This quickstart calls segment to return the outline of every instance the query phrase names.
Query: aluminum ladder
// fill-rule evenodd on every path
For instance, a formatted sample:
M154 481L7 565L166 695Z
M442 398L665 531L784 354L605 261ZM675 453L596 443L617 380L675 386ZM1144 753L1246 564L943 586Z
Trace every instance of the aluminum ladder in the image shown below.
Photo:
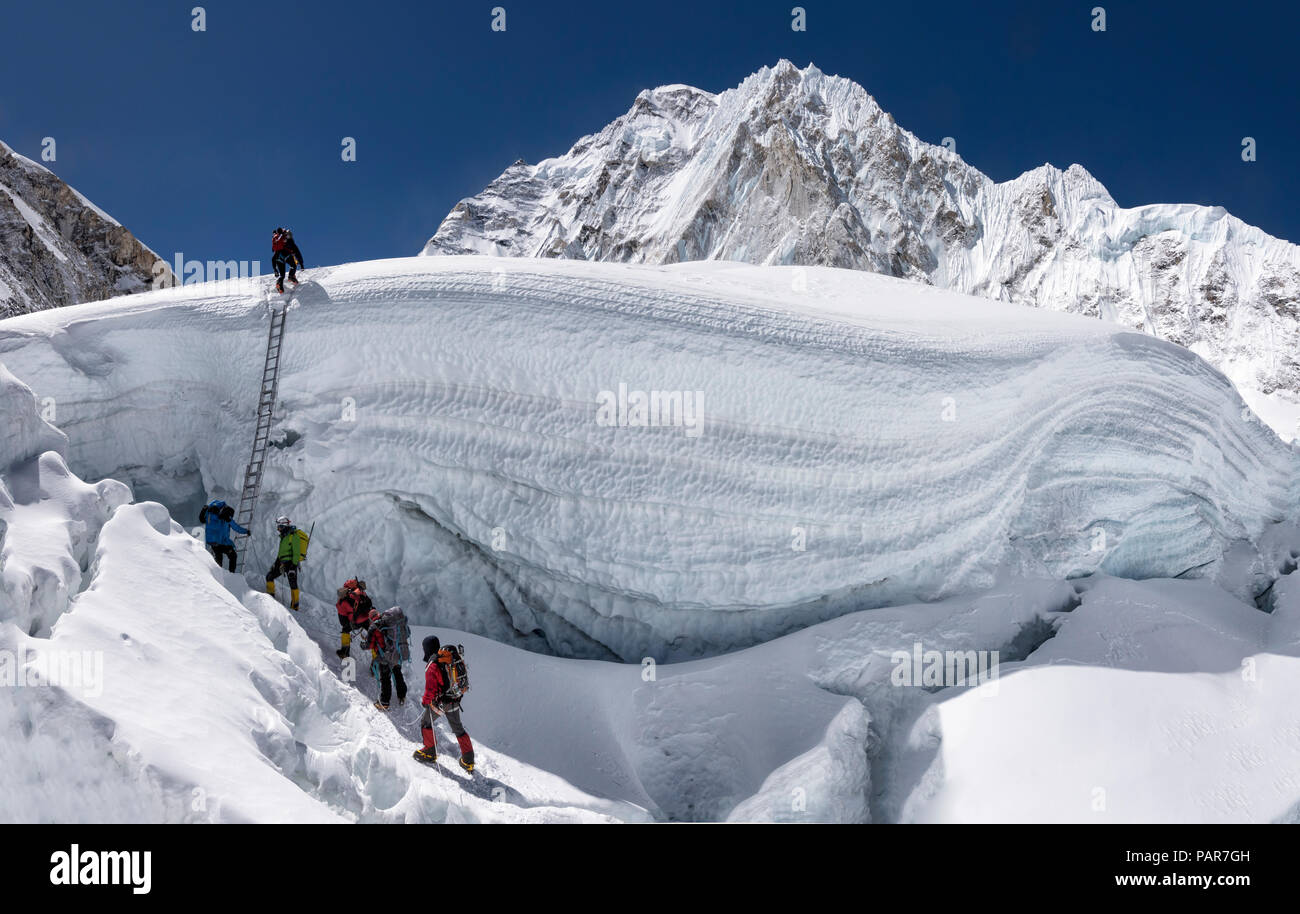
M282 348L286 321L287 303L278 306L271 302L271 317L264 366L258 403L257 420L251 455L244 477L237 516L240 525L251 531L256 505L260 492L271 430L273 413L277 397ZM240 534L237 547L238 567L244 569L245 557L248 547L248 536Z

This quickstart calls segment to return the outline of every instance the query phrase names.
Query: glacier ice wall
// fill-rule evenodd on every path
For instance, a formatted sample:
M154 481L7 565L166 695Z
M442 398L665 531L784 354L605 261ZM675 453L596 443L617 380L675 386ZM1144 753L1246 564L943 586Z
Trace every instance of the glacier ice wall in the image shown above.
M290 307L280 407L248 572L253 580L272 559L271 518L282 512L315 531L304 587L325 598L350 574L365 576L380 603L401 603L417 619L567 656L673 659L721 653L861 608L940 598L989 585L999 569L1061 577L1100 571L1123 577L1212 575L1231 544L1251 544L1268 524L1295 514L1297 455L1249 412L1225 377L1186 349L1096 321L995 303L881 276L844 270L707 263L658 267L467 257L398 259L314 271ZM176 289L13 319L0 326L0 360L56 405L71 467L86 478L118 477L170 504L191 504L203 493L235 498L249 448L269 307L260 283ZM623 390L682 395L701 407L699 425L619 426Z

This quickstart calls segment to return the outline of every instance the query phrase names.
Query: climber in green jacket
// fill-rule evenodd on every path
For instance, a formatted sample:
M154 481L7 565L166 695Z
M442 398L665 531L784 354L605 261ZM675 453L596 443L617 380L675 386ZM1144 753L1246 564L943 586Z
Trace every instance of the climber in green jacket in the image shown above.
M274 580L282 574L287 576L291 590L291 599L290 608L296 612L299 608L299 595L298 567L305 558L309 541L309 535L292 525L288 516L279 516L276 521L277 532L281 536L276 560L266 575L266 589L268 594L274 596L276 591Z

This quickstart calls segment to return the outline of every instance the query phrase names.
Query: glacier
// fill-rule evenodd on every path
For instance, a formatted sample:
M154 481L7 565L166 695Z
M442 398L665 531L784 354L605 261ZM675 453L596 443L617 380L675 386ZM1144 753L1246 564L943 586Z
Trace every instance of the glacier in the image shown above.
M1248 600L1268 584L1236 573L1258 559L1257 541L1271 525L1296 516L1298 454L1250 413L1228 380L1188 350L1099 321L986 301L879 275L844 270L698 263L659 267L468 257L399 259L316 270L290 303L279 413L246 574L253 583L272 560L271 518L284 513L315 533L303 588L326 599L341 580L359 574L424 624L442 625L544 653L598 659L676 661L734 651L857 610L951 597L990 586L1001 575L1231 578L1231 590ZM120 480L190 524L205 496L235 499L248 451L269 310L261 279L184 287L18 317L0 325L0 359L49 403L67 439L67 461L82 478ZM622 390L703 393L701 426L622 427L597 421L601 394Z
M469 257L399 259L316 270L290 300L276 441L246 577L221 571L186 527L204 495L232 495L247 455L270 302L264 279L181 287L0 322L0 678L87 655L102 658L102 682L0 689L0 818L6 821L343 822L817 821L822 822L1279 822L1300 820L1295 686L1300 682L1298 454L1253 415L1224 376L1186 349L1094 320L980 300L897 279L847 270L710 263L652 266ZM365 675L353 683L334 659L333 585L359 571L384 605L400 602L429 631L466 645L474 677L465 718L482 756L476 780L413 762L414 707L380 715ZM274 514L316 523L301 614L258 591ZM929 651L999 651L999 677L980 686L897 687L892 658L921 644ZM703 392L698 426L601 423L602 392Z

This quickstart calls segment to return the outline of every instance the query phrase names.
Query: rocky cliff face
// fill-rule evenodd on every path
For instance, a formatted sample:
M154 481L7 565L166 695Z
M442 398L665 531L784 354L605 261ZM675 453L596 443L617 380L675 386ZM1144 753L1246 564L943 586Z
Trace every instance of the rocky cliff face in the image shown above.
M0 141L0 318L63 305L103 299L149 288L158 257L118 223L44 167L20 155Z
M943 147L927 144L903 129L856 83L783 61L718 96L679 84L641 92L630 110L599 133L580 139L566 155L531 166L518 161L481 193L458 204L426 245L423 254L475 253L659 263L711 259L767 264L826 265L885 273L1009 302L1098 316L1190 347L1229 375L1252 403L1285 438L1295 436L1300 409L1300 249L1244 223L1217 207L1161 204L1122 209L1084 168L1043 166L998 184Z

